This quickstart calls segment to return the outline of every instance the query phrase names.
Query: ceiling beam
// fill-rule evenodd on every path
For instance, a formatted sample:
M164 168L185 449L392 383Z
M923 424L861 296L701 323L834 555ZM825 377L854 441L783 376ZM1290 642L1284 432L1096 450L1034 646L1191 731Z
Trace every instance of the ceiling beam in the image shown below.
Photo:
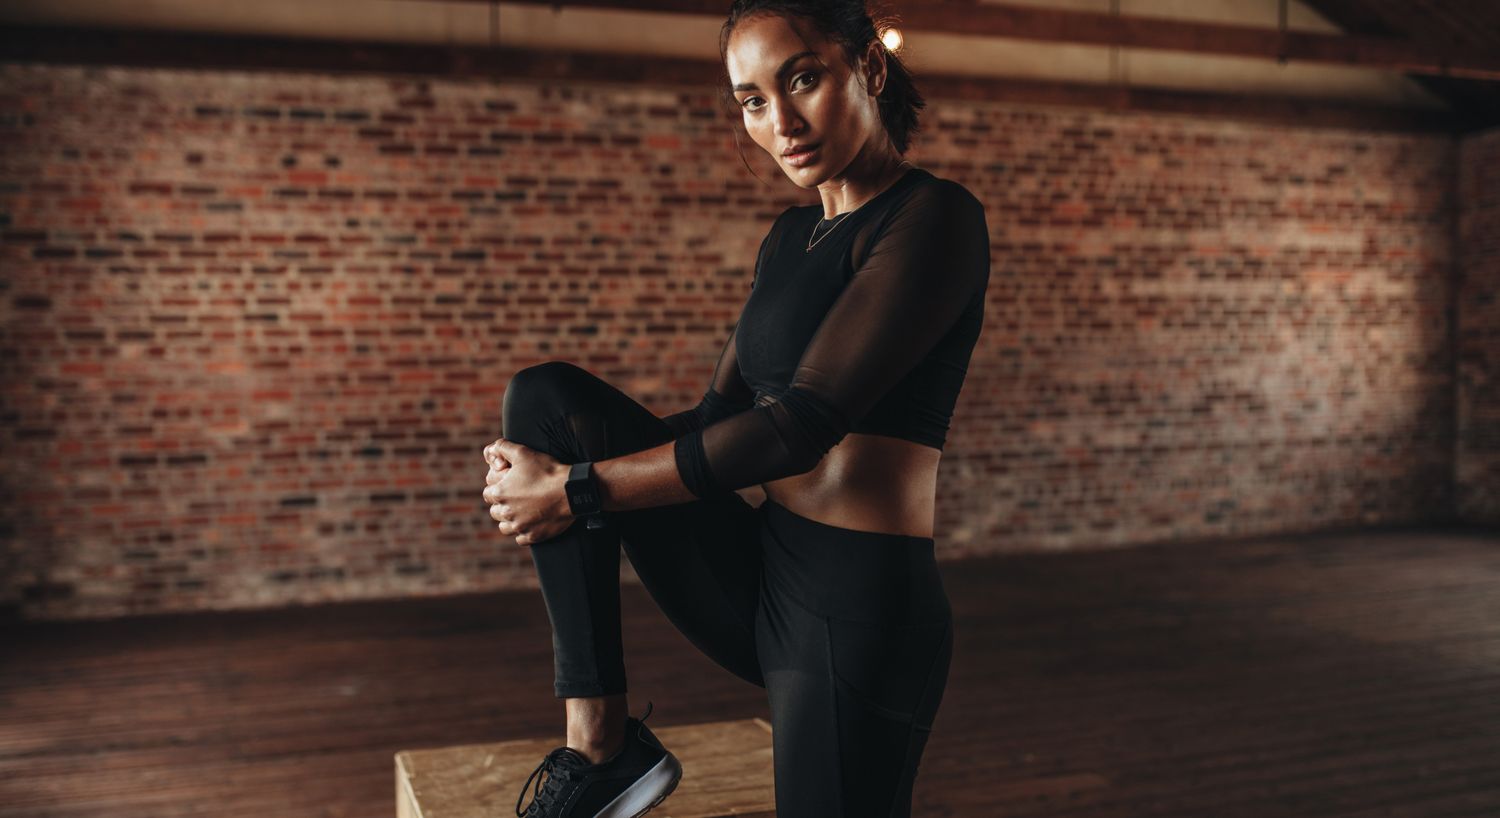
M0 51L7 61L112 66L427 75L504 81L544 81L718 87L723 68L716 60L498 48L371 43L269 37L58 27L13 26L0 29ZM923 74L920 81L927 97L982 102L1007 102L1191 115L1303 127L1327 127L1398 132L1453 133L1457 127L1454 116L1441 112L1347 104L1337 101L1019 79Z
M1391 36L1396 33L1428 49L1445 49L1456 43L1469 47L1486 48L1492 53L1500 54L1500 31L1487 33L1483 18L1468 15L1461 23L1445 24L1423 9L1441 6L1452 12L1455 0L1444 0L1440 3L1420 0L1416 3L1372 3L1367 0L1300 0L1306 5L1343 31L1360 35ZM1500 84L1459 77L1416 75L1409 79L1426 91L1445 101L1459 122L1459 133L1466 134L1488 130L1500 124Z
M1424 74L1500 81L1500 58L1488 53L1435 53L1405 40L1379 36L1332 34L1271 28L992 3L978 3L971 0L932 0L891 4L904 30L1123 47L1292 61ZM724 0L504 0L508 4L587 9L704 15L724 19ZM492 0L459 0L488 3Z

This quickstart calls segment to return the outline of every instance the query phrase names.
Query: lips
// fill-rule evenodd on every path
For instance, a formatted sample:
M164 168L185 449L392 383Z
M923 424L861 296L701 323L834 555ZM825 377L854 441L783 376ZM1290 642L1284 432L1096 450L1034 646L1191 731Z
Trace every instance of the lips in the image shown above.
M793 157L803 155L818 147L819 143L797 146L784 152L784 157Z
M800 152L783 154L783 158L787 165L798 168L810 165L815 162L820 160L820 152L821 148L819 144L814 144L803 148Z

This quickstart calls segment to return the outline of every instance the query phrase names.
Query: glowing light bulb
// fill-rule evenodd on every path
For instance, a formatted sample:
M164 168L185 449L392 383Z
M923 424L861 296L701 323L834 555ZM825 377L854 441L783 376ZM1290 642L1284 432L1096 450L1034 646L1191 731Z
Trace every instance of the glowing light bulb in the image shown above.
M892 51L896 51L900 49L903 43L903 38L899 29L893 27L885 30L881 35L881 41L888 50Z

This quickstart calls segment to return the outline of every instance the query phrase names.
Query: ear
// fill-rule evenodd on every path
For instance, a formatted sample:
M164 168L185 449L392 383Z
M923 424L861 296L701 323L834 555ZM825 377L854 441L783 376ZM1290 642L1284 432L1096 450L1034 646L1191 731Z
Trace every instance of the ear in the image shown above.
M878 97L882 91L887 78L886 49L878 35L870 44L864 56L864 65L866 86L871 96Z

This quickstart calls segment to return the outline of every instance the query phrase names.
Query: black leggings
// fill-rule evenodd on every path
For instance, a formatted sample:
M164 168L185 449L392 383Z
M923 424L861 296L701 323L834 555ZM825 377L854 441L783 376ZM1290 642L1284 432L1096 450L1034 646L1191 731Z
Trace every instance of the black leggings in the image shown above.
M776 807L778 818L905 818L910 815L913 781L944 691L952 654L952 614L934 557L932 538L844 529L803 517L770 500L756 508L728 490L719 498L607 513L608 526L589 532L581 522L530 549L552 626L556 697L584 697L626 692L619 606L620 542L643 584L668 619L702 652L732 673L767 690L773 735ZM572 363L553 361L525 368L513 376L503 400L503 436L567 463L611 458L659 445L674 438L667 424L621 391Z

